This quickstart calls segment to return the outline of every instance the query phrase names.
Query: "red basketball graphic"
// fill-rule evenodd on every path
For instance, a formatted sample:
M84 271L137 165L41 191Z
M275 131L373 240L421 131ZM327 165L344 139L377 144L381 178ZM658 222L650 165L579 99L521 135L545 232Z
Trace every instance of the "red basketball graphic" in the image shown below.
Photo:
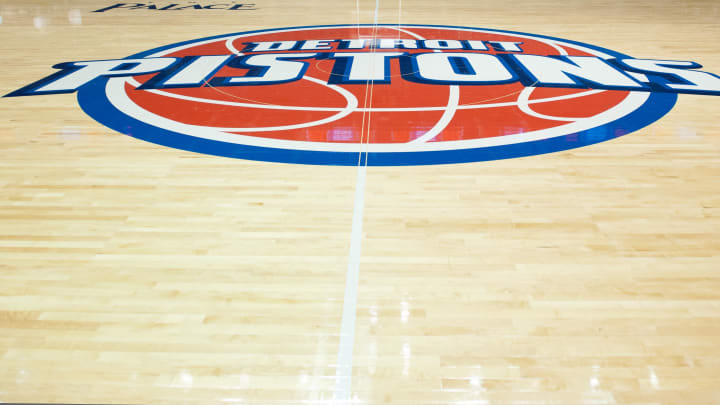
M586 118L607 110L623 101L629 92L579 89L527 88L518 82L494 86L453 86L431 85L402 80L399 64L394 62L390 67L391 84L374 84L371 94L366 84L326 85L334 63L327 59L308 60L309 65L302 80L274 85L271 92L263 86L213 87L140 91L133 91L152 75L126 81L124 89L128 99L144 110L181 124L221 128L226 133L278 140L304 141L334 144L356 144L361 142L363 116L372 111L372 125L365 141L374 144L401 144L420 141L435 142L497 137L558 127L581 118ZM245 43L257 42L301 41L344 38L370 38L424 40L470 40L500 43L521 43L523 52L532 54L586 56L588 51L515 35L449 29L391 26L387 27L331 27L240 35L167 51L153 55L177 57L226 54L240 55ZM236 69L225 67L215 75L237 75ZM482 53L498 54L503 52L488 46ZM403 49L408 54L427 52L427 49ZM336 49L313 51L332 54Z
M699 66L693 62L638 60L608 49L567 40L531 34L475 28L419 25L343 25L284 28L229 34L165 46L122 59L63 63L55 66L63 70L10 95L48 94L76 91L82 108L101 123L132 136L159 144L209 154L255 160L350 166L360 161L370 165L400 165L454 163L510 158L559 151L604 141L635 131L658 119L673 107L678 92L667 78L686 84L699 74L707 82L710 73L684 71ZM705 92L702 86L681 84L691 92ZM654 84L647 73L666 75Z

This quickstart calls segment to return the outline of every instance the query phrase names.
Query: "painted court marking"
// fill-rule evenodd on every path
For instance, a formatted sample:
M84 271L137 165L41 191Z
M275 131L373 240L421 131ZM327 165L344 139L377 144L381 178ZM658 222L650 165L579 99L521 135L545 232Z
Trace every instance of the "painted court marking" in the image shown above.
M363 124L361 132L361 141L355 190L350 246L343 303L343 310L337 360L336 383L333 401L334 405L348 405L352 403L351 393L352 383L352 371L359 278L359 266L361 254L363 219L367 170L368 150L363 158L363 138L367 137L367 144L369 144L371 116L372 110L372 93L375 82L369 81L370 93L367 97L368 90L366 85L365 105L367 104L367 128L365 132L365 111L363 115ZM379 0L375 1L373 38L375 36L378 22ZM359 0L356 4L359 19Z

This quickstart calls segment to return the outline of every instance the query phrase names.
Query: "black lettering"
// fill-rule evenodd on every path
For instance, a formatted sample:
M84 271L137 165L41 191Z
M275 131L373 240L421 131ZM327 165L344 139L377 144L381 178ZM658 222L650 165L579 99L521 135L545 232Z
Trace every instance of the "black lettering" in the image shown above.
M202 8L207 9L215 10L224 9L222 10L228 9L229 4L212 4L210 5L205 6Z
M234 5L227 10L254 10L256 9L254 3L248 3L244 4L238 4Z
M117 3L117 4L101 9L93 11L94 12L104 12L112 9L119 8L131 8L140 6L140 7L145 5L142 3ZM133 4L135 5L130 5Z

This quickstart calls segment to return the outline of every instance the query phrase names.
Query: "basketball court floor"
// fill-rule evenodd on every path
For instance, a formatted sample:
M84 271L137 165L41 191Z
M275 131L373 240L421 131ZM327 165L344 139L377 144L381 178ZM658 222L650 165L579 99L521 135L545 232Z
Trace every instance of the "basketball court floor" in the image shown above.
M650 89L637 70L603 62L602 52L642 59L698 62L689 68L720 75L720 4L716 1L662 1L306 0L222 0L121 2L114 0L0 0L1 94L0 127L0 403L437 405L514 404L720 404L720 93L695 94L667 89L713 82L709 74L689 83L667 74ZM432 147L529 134L543 123L583 125L631 99L643 105L598 136L592 128L564 134L557 143L457 154L442 148L422 154L416 142ZM581 85L558 88L536 70L533 83L519 81L536 63L554 66L548 57L527 60L513 54L555 55L539 49L545 43L570 58L601 64L608 77L595 80L560 77ZM252 146L205 139L200 130L180 136L181 129L232 125L250 130L242 139L282 146L254 154ZM126 91L157 109L144 120L115 110L115 96ZM494 69L493 84L459 85L437 79L439 69L458 79L478 77L481 65ZM200 72L243 71L242 80L268 80L278 74L277 82L235 86ZM175 121L196 120L172 133L155 128L175 113ZM101 62L55 65L80 61L107 61L103 71L85 82L77 78ZM398 53L363 71L366 54ZM173 89L171 83L197 81L197 87ZM134 88L154 77L155 89ZM288 152L301 139L312 146ZM151 72L142 57L161 65ZM610 89L612 79L627 85Z

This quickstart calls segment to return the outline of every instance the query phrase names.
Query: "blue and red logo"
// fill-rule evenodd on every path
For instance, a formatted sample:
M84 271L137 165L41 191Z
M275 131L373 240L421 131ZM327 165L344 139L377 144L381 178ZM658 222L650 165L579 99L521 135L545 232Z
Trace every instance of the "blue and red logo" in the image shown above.
M634 58L592 45L539 35L487 29L428 25L334 25L272 29L223 35L164 46L121 59L67 62L55 65L59 72L7 95L20 96L78 92L78 101L85 112L106 126L136 138L179 149L220 156L265 161L333 165L357 165L360 159L368 165L417 165L481 161L541 154L579 147L612 139L636 131L659 119L671 109L679 93L720 95L720 77L697 70L702 66L694 62Z

